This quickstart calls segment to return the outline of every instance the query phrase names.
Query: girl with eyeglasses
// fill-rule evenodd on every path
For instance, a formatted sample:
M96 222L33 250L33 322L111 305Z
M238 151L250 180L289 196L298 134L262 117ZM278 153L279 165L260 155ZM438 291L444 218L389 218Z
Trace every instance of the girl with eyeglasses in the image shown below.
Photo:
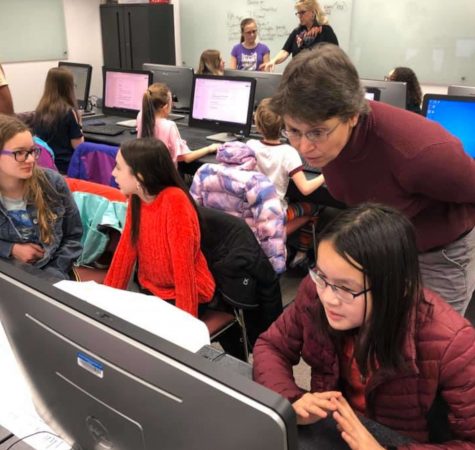
M358 415L366 416L416 441L404 448L442 448L435 443L445 442L443 448L471 448L475 442L475 332L472 326L436 294L422 287L413 227L407 218L392 208L375 204L365 204L344 211L322 231L318 245L316 267L301 284L295 301L257 341L254 348L254 379L283 395L292 403L300 425L310 424L332 415L338 424L341 435L350 448L370 450L383 448L372 436L360 421ZM311 368L311 386L308 392L295 383L291 369L302 358Z
M36 163L41 150L34 145L32 135L27 126L13 116L0 115L0 256L32 265L45 271L53 277L67 279L73 264L81 252L82 227L79 213L63 177L55 171L39 168Z
M231 52L231 56L230 69L257 71L262 64L269 62L270 55L270 51L267 45L257 42L257 25L255 20L251 18L242 19L240 26L241 32L241 39L240 43L234 46Z
M258 70L273 71L275 65L284 62L291 54L293 58L304 49L311 49L317 44L321 42L326 42L338 45L338 40L332 28L328 23L328 19L324 10L317 0L297 0L295 4L295 14L299 21L299 26L294 29L288 37L283 47L277 54L277 55L268 62L261 65Z

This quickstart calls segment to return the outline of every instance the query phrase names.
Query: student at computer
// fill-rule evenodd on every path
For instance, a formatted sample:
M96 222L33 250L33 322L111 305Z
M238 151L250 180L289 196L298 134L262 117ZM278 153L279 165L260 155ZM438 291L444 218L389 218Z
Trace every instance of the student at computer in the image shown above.
M421 106L422 100L422 91L419 82L415 73L413 70L407 67L396 67L390 71L387 77L384 78L390 81L395 81L406 82L407 89L406 104L406 109L410 111L414 112L418 114L422 114Z
M364 204L344 211L320 233L316 264L299 288L295 301L257 341L254 348L254 379L282 395L292 403L300 424L310 424L332 414L341 428L342 437L352 449L381 449L352 411L365 415L424 444L443 435L447 441L442 448L468 448L475 443L475 410L472 405L475 394L475 329L435 293L422 287L414 230L408 219L394 208L376 204ZM295 384L291 367L298 363L301 356L311 368L311 384L309 393Z
M289 55L295 56L305 49L311 49L320 42L328 42L338 45L338 40L331 26L329 25L327 16L317 0L297 0L294 7L296 11L295 14L299 20L299 26L292 31L286 41L283 47L277 54L277 55L268 62L261 65L258 70L273 71L275 65L286 61Z
M77 207L62 176L55 171L38 167L36 161L40 154L40 150L34 143L32 135L27 126L16 117L0 114L0 256L29 264L43 270L53 277L67 279L73 264L81 253L82 225Z
M175 167L164 143L154 138L143 138L123 143L120 148L116 160L116 166L112 173L122 193L131 196L127 213L125 227L105 280L105 284L116 288L125 289L131 276L133 267L137 263L137 280L143 292L150 293L167 301L197 317L214 295L215 284L200 247L200 224L196 207Z
M320 175L310 180L307 179L303 171L302 161L297 151L288 144L282 144L280 139L283 122L281 117L270 109L270 97L261 101L255 113L255 121L258 132L264 136L262 140L249 140L247 144L255 153L259 170L273 182L287 216L286 227L287 234L291 234L299 228L303 226L299 234L297 252L289 266L294 267L308 262L307 254L312 242L312 232L311 227L305 226L317 212L317 206L310 202L301 202L288 204L285 197L290 179L292 180L303 195L309 195L324 184L324 176Z
M257 25L255 20L251 18L247 18L242 20L240 24L241 34L241 39L240 43L234 46L231 52L231 57L230 68L233 69L254 71L258 70L261 65L268 62L270 57L270 51L267 45L257 42Z
M172 107L172 95L168 87L162 83L154 83L148 87L147 91L143 94L142 108L137 117L137 133L138 137L154 137L161 140L165 144L169 151L175 166L180 160L189 163L206 155L217 151L219 144L211 144L205 147L192 151L188 147L185 140L182 139L176 123L167 118L171 111Z
M225 63L221 56L220 51L212 49L207 50L203 51L200 57L199 64L196 74L205 74L222 76L224 73L224 69Z
M9 88L2 66L0 64L0 114L12 114L14 113L12 97Z
M84 141L79 116L77 110L77 103L74 91L74 81L72 73L67 69L60 67L50 68L47 75L43 94L35 111L34 120L34 132L52 148L55 154L55 163L61 173L66 173L72 154L77 146Z
M338 46L320 43L313 51L299 56L286 67L280 86L271 102L272 109L283 116L287 135L291 144L310 165L321 168L330 194L350 207L366 201L376 201L390 205L402 211L414 223L424 285L437 292L463 315L475 289L475 160L466 154L459 140L450 134L437 123L382 102L368 102L364 97L364 92L356 69L346 54Z

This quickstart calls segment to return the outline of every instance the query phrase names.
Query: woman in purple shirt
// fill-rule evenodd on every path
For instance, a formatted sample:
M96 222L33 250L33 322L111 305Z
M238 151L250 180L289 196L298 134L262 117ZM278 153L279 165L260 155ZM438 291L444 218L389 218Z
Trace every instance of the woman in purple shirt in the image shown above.
M259 70L259 66L268 62L270 57L270 50L264 43L257 43L257 25L254 19L250 18L242 19L240 26L241 30L241 42L233 47L231 54L231 59L230 68L233 69L254 71Z

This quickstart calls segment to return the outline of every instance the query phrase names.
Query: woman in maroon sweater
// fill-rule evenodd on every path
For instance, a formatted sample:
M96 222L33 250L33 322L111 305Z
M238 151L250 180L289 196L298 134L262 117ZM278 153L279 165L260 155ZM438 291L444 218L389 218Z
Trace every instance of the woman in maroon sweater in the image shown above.
M418 441L404 448L418 449L443 448L434 443L445 442L443 449L473 449L475 442L475 329L436 294L422 288L413 228L407 218L395 210L381 205L367 204L343 212L321 233L316 265L301 285L295 301L257 341L254 348L254 379L284 396L292 403L300 424L310 424L332 414L341 428L342 437L352 449L374 450L382 448L360 422L355 411ZM311 368L311 384L309 393L296 385L291 367L299 362L301 356Z
M115 169L112 173L122 193L131 197L124 230L104 284L125 290L131 276L134 263L137 263L138 282L143 290L170 302L198 318L199 309L211 300L216 286L200 248L200 226L196 207L177 171L173 163L168 150L162 142L153 138L145 138L123 143L117 155Z

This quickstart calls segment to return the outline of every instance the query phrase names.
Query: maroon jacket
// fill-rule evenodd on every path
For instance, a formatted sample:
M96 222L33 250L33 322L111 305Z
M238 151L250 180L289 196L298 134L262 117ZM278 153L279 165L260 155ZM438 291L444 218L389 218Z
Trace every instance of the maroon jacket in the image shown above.
M348 142L339 155L322 169L329 191L334 198L350 206L369 201L387 204L403 212L414 224L419 252L425 252L435 247L446 246L475 226L475 160L465 153L460 141L443 129L440 125L417 114L380 102L370 102L372 112L360 118Z
M403 351L407 366L406 370L390 375L378 369L367 382L365 396L370 418L396 431L411 437L419 442L428 442L428 424L426 416L439 391L449 407L449 426L455 440L440 446L428 444L412 444L406 448L417 449L434 448L475 449L475 329L445 302L432 292L425 291L426 300L419 305L417 314L413 314ZM311 368L311 392L319 392L340 389L339 382L340 374L339 359L331 340L314 326L321 306L313 283L308 276L301 284L295 301L257 341L254 348L254 380L279 393L293 402L306 392L296 385L293 377L292 366L297 364L301 356Z

